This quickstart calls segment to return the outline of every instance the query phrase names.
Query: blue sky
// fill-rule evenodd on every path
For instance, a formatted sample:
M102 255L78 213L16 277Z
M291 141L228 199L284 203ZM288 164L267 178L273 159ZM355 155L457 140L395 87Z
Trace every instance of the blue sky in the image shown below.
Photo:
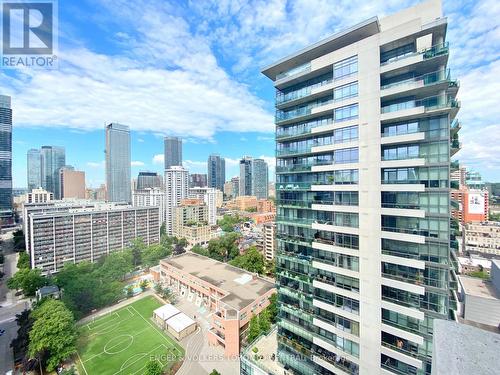
M337 31L375 15L380 17L416 3L408 0L363 1L285 0L251 1L169 1L89 0L71 1L59 0L59 70L0 71L0 92L13 96L14 122L13 165L14 187L26 186L26 150L47 144L66 147L67 163L86 171L88 185L97 186L104 181L104 123L115 122L127 123L132 129L132 174L136 176L139 170L161 171L162 135L178 135L185 138L184 149L185 166L193 173L205 173L207 154L214 152L226 157L227 178L237 174L237 159L244 155L262 157L274 164L273 88L270 81L259 73L261 67ZM444 11L449 20L448 39L452 49L450 60L451 74L461 80L460 94L463 150L456 156L465 164L480 171L487 180L500 180L500 163L497 150L500 143L500 108L498 101L500 66L500 2L492 0L476 1L444 1Z

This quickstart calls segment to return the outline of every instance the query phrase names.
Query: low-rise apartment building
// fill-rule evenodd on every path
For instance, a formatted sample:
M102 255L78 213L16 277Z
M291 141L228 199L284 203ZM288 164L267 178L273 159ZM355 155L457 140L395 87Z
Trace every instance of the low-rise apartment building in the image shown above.
M192 198L182 200L179 206L173 208L173 235L179 238L185 238L190 245L204 244L217 236L217 233L214 227L209 223L210 209L208 205L204 204L203 199Z
M269 223L265 223L263 226L263 245L264 255L266 259L270 261L274 259L276 248L276 224L273 222Z
M483 222L481 223L468 223L463 227L464 239L464 251L475 254L479 253L486 256L500 256L500 222Z
M76 263L87 261L93 262L112 252L121 250L128 246L135 238L142 238L147 245L159 243L160 231L160 213L158 207L132 207L127 205L107 204L98 204L94 203L72 205L48 205L40 207L25 208L25 224L29 229L27 233L29 240L26 245L31 258L31 267L40 269L45 274L58 272L67 262Z
M242 341L252 316L258 314L269 305L269 298L276 292L274 283L238 268L194 253L187 253L160 261L160 268L152 271L155 280L169 286L178 293L181 297L186 298L198 306L203 307L212 312L210 320L211 327L207 338L210 344L223 346L226 357L239 355Z

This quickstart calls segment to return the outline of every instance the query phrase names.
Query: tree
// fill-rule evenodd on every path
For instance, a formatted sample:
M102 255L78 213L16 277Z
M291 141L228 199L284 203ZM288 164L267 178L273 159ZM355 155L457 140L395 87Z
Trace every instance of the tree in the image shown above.
M43 286L48 285L49 279L41 275L41 269L28 269L24 268L17 271L16 274L7 281L7 286L11 289L21 289L24 295L29 297L33 297L38 289Z
M17 268L20 269L25 269L30 268L30 257L28 253L26 252L21 252L20 254L19 252L19 257L17 263Z
M76 352L76 346L77 334L73 314L66 307L63 302L52 299L48 299L41 304L38 308L33 311L31 315L34 320L33 326L29 334L29 356L36 357L46 362L47 371L53 371L57 365L68 358Z
M19 252L24 250L26 246L25 243L25 239L24 234L22 230L17 230L13 232L13 237L14 249Z
M259 319L257 315L253 315L251 319L250 320L247 338L247 342L252 342L260 335L261 331L259 321Z
M213 369L209 375L222 375L215 369Z
M155 266L155 265L159 264L160 260L165 258L171 255L172 251L171 247L166 247L159 245L152 245L147 247L144 251L142 255L142 260L143 264L147 267Z
M134 240L133 240L131 245L132 255L132 259L134 267L135 267L139 266L142 262L142 253L145 251L146 247L142 238L138 238Z
M263 255L258 251L256 247L252 246L242 255L238 256L231 261L230 260L230 264L237 267L242 268L248 271L260 274L264 274L265 264L265 260Z
M31 315L31 310L25 310L20 313L16 315L16 320L18 328L17 333L17 337L13 339L11 343L11 347L13 348L14 360L17 363L21 363L23 368L24 368L28 361L27 355L28 351L29 341L29 333L32 328L33 324L33 318L29 315Z
M128 298L133 297L134 293L134 291L132 285L128 285L126 289L126 293Z
M193 252L200 255L206 256L208 257L209 255L208 250L205 249L199 245L195 245L191 250Z
M143 291L148 288L149 284L150 283L146 280L142 280L139 285L140 287Z
M150 360L147 364L145 370L144 375L160 375L163 373L163 369L161 365L158 361L154 360Z
M236 233L228 233L217 239L213 239L209 241L208 248L208 256L216 260L221 261L228 261L233 259L239 255L239 250L236 242L240 235Z
M271 327L270 313L269 312L267 308L263 310L262 310L260 314L259 315L259 325L261 332L266 333L270 331Z
M270 303L267 308L269 312L269 315L271 323L276 323L278 311L277 302L278 304L278 297L277 293L275 293L269 298L270 302Z

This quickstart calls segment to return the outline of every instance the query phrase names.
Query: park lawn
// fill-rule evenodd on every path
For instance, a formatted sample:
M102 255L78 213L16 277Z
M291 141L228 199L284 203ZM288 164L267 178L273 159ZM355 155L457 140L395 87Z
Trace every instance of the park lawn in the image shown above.
M81 326L78 344L78 365L80 374L93 375L111 375L142 374L145 366L151 360L158 360L166 369L172 365L184 356L184 350L176 341L165 333L153 323L151 319L153 311L163 304L155 298L150 295L120 309L101 317L90 323Z

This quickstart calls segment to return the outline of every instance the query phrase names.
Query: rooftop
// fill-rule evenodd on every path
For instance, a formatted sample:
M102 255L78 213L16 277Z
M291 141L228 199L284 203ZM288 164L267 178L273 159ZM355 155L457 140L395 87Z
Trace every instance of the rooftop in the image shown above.
M229 293L220 300L238 311L252 303L257 299L276 287L273 283L241 269L219 261L193 253L185 253L178 256L162 260L162 264L168 264L223 290Z
M464 290L465 294L484 298L491 299L500 299L500 295L496 291L491 283L491 282L478 278L460 275L458 277L461 284Z
M459 375L491 375L498 374L499 363L498 360L498 353L500 353L500 335L477 328L447 320L435 319L433 332L433 346L432 375L446 375L450 374Z
M175 315L179 314L181 312L176 307L170 304L167 304L155 309L153 313L159 317L164 321L169 319Z
M177 332L180 332L196 323L195 321L185 314L184 313L180 313L175 315L166 321L167 324Z
M277 353L277 329L273 329L268 335L261 336L249 345L243 355L250 361L256 364L260 369L264 370L269 374L277 375L278 374L284 374L286 369L278 362ZM259 352L254 353L252 348L257 348Z

